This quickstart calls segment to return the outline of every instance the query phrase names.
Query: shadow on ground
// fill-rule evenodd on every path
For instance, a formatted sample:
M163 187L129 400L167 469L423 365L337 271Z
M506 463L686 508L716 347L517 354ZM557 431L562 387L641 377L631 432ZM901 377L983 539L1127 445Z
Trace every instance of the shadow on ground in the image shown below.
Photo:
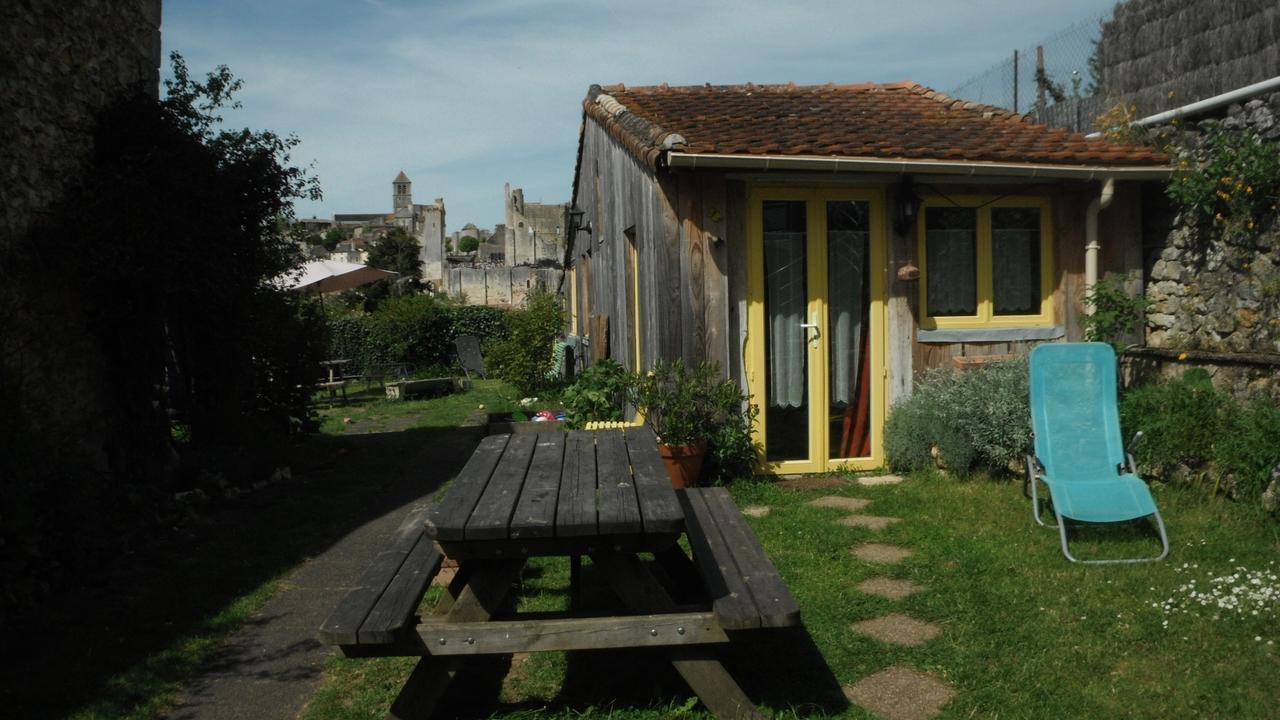
M551 712L580 712L587 708L618 710L626 708L663 710L680 707L694 694L660 648L568 652L564 678L558 693L549 702L542 700L504 704L497 700L504 676L511 666L509 657L458 674L468 682L461 688L456 680L442 700L439 717L480 718L523 710L545 709ZM840 685L804 626L792 628L766 629L734 633L730 644L716 646L719 659L755 705L780 712L793 711L800 716L836 715L849 707ZM591 610L618 607L622 604L587 562L583 567L580 594L571 602L574 607ZM779 672L778 658L786 658L786 672Z
M157 655L180 639L219 632L220 628L209 620L238 598L322 552L362 525L432 493L457 473L479 440L475 432L453 428L417 428L398 432L310 437L298 447L293 479L209 509L197 523L193 539L128 557L23 617L5 619L10 629L0 670L7 681L0 689L0 704L7 716L29 718L62 717L94 698L109 704L97 708L96 716L113 716L138 702L131 696L145 680L140 676L127 677L124 682L111 680L144 662L166 683L175 682L191 669L188 653Z

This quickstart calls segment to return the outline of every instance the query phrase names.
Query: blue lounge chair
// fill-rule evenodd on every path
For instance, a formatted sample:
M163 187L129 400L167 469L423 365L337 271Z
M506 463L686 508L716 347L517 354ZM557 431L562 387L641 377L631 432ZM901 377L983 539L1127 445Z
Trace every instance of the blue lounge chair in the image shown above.
M1118 418L1115 353L1110 345L1103 343L1054 343L1035 346L1030 355L1030 397L1035 455L1027 456L1027 479L1036 523L1048 526L1041 517L1038 487L1041 482L1048 488L1061 539L1063 554L1072 562L1108 563L1162 560L1169 552L1169 544L1164 524L1146 483L1138 477L1132 453L1123 447ZM1064 519L1095 524L1131 521L1149 516L1153 518L1164 549L1155 557L1112 560L1078 560L1069 550Z

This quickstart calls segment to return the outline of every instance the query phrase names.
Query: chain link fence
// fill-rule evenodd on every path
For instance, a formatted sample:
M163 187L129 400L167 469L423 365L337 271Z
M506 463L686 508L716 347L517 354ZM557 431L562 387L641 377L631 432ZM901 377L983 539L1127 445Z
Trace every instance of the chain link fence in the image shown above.
M1040 122L1081 132L1091 132L1094 116L1101 111L1101 100L1094 97L1101 80L1096 54L1102 23L1110 18L1110 13L1092 16L1072 25L1032 47L1015 51L1007 59L949 91L949 95L961 99L1000 107L1031 115Z

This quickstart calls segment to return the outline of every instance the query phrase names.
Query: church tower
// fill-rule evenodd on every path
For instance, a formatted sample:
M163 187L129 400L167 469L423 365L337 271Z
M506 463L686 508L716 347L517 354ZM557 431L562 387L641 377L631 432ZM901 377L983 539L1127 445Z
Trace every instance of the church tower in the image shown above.
M402 169L393 181L393 211L398 211L403 209L407 210L412 208L411 187L411 182Z

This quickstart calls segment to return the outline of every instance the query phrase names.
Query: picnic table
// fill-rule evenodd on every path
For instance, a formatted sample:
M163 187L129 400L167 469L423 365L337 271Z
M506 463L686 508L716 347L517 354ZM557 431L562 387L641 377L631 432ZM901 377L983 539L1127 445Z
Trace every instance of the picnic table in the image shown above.
M709 710L722 719L762 717L720 661L717 650L755 628L798 626L799 607L724 488L672 489L649 428L642 428L486 436L439 504L417 507L321 628L320 638L353 657L414 656L421 658L390 710L390 718L427 718L447 685L469 656L556 650L659 647ZM608 611L521 614L508 611L504 602L529 558L537 556L568 556L572 561L571 584L580 582L579 559L586 555L624 604ZM458 561L458 570L434 613L418 617L419 602L446 556ZM676 541L682 536L688 537L692 559Z
M321 361L319 364L328 371L328 380L321 379L318 383L319 387L327 391L331 404L337 392L341 392L344 402L346 398L345 388L347 376L335 376L335 371L350 363L351 359L332 359Z

